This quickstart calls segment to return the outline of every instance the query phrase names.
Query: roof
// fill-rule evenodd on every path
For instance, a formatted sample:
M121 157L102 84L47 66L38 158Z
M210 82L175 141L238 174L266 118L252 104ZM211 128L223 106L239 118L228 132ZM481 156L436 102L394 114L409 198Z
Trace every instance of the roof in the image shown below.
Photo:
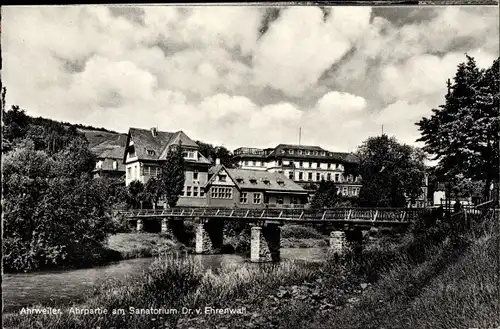
M180 143L184 146L191 147L199 150L199 145L189 138L182 130L173 133L171 132L157 131L156 136L153 136L151 129L129 128L129 135L133 142L138 159L145 160L154 160L165 159L169 150L169 146ZM194 162L210 164L210 162L206 158L202 157ZM123 157L125 152L122 152L121 156ZM152 154L147 151L153 151Z
M258 170L242 169L227 169L222 164L211 168L212 172L216 173L224 169L239 189L249 190L247 189L258 190L303 193L307 193L307 191L299 185L283 175L277 172L270 172ZM255 177L255 181L253 184L250 180ZM283 184L277 182L282 180ZM267 178L268 183L264 183ZM206 184L209 185L210 181Z
M337 162L359 163L359 159L354 154L345 152L331 152L319 146L289 144L288 144L280 144L274 148L263 149L263 155L259 155L251 152L247 153L243 152L249 148L242 147L234 151L238 154L234 155L239 158L250 159L280 157L284 157L293 159L314 160L333 160ZM317 151L319 155L309 154L298 154L296 150L309 151ZM287 151L292 148L295 152L291 154ZM322 155L318 152L325 152L325 155ZM259 149L251 149L254 150L261 150Z

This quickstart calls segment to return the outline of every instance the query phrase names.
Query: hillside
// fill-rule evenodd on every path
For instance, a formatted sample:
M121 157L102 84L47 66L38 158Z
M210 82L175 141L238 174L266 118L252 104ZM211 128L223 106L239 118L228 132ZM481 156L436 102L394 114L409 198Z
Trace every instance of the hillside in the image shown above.
M106 151L112 151L113 154L123 154L123 150L125 146L127 138L127 135L114 132L86 129L78 129L79 132L84 134L88 141L91 150L98 155Z

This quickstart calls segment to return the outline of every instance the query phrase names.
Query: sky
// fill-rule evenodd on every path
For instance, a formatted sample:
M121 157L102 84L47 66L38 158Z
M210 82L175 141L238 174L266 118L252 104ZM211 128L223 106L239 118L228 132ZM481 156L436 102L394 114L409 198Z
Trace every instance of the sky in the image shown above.
M241 146L256 147L273 147L280 143L295 144L299 143L299 128L303 145L318 145L332 151L352 152L369 137L385 133L411 145L422 146L415 141L420 135L415 123L443 103L447 78L453 78L457 65L465 60L466 53L474 57L480 67L488 67L499 54L499 19L497 6L475 7L325 7L301 6L281 7L235 6L120 6L87 5L83 6L2 6L2 80L7 89L6 104L23 107L29 115L91 125L126 133L129 127L174 131L183 130L190 138L234 149Z

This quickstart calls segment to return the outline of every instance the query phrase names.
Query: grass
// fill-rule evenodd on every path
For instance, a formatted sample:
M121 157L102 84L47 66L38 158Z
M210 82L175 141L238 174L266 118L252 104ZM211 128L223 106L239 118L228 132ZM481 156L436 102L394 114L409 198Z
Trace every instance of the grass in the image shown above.
M108 248L117 251L121 254L123 259L139 258L144 257L150 257L177 250L185 250L186 248L180 243L172 241L169 237L156 233L120 233L112 235L108 239Z

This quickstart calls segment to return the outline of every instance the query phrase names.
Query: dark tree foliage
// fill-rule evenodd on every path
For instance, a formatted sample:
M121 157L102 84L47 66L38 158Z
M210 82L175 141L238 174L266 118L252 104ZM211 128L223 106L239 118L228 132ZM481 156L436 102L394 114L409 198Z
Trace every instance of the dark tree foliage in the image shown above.
M144 184L138 180L134 180L129 184L128 189L128 196L129 204L136 208L140 207L141 203L141 201L144 201Z
M199 141L195 142L199 145L199 149L200 153L210 160L213 163L215 163L215 159L219 159L221 164L228 168L235 168L237 165L237 161L234 157L231 151L226 148L222 146L214 146L210 144Z
M461 174L465 177L484 182L484 188L483 193L485 198L489 198L489 189L492 182L498 182L499 174L500 128L499 123L500 117L499 100L500 96L499 77L499 59L495 60L491 67L485 70L478 68L473 57L467 56L467 61L459 64L453 82L448 81L448 92L445 98L445 103L432 111L432 115L428 118L422 118L417 124L421 133L420 141L425 143L424 150L439 160L438 169L439 175L444 176L449 183L455 175Z
M330 181L321 180L317 189L311 201L311 208L315 209L324 208L331 208L337 206L337 202L339 201L338 190L334 182Z
M79 163L74 163L75 157L67 156L66 149L52 157L46 151L35 150L32 143L26 143L25 147L19 147L5 155L3 171L3 241L4 265L7 270L20 271L28 271L65 264L77 264L83 260L77 256L101 246L105 243L107 237L114 229L109 210L108 186L101 180L94 180L84 173L80 175L72 171L66 172L64 168L78 167ZM78 154L86 151L73 149Z
M147 182L144 187L144 200L150 202L151 202L152 205L155 210L156 208L157 203L162 196L165 195L165 186L161 180L155 177L151 177Z
M424 155L420 150L404 144L399 144L395 138L390 138L386 135L368 138L358 150L357 155L360 160L359 169L359 173L363 179L363 185L360 192L359 199L359 205L367 207L404 207L407 201L413 201L421 195L424 179L425 167L423 163Z
M170 150L169 151L165 162L162 166L162 169L160 177L161 182L164 184L164 195L170 207L175 207L179 199L179 196L183 189L185 181L185 163L183 153L182 146L180 144Z

